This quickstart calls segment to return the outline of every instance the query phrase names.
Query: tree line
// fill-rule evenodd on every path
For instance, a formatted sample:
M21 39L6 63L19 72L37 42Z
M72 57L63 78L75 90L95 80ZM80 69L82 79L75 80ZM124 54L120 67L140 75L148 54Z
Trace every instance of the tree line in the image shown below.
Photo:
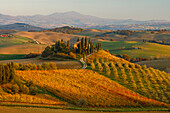
M101 48L101 43L97 43L96 45L89 39L86 38L88 37L82 38L78 38L76 43L74 45L70 46L70 44L69 40L66 42L65 43L63 39L56 41L56 43L55 44L51 46L47 46L44 51L43 51L41 56L44 57L56 57L61 55L62 57L62 55L66 58L71 58L76 59L76 55L79 54L84 56L95 52L95 51L99 51Z
M13 63L8 63L4 65L2 64L0 64L0 84L5 84L11 82L14 78L15 75Z

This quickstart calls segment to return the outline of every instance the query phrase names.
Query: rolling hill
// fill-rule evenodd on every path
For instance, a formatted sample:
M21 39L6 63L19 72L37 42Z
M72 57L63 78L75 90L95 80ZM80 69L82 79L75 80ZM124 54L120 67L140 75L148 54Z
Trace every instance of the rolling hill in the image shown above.
M13 23L15 24L1 25L0 26L0 30L14 30L27 31L31 30L38 31L45 29L43 28L34 26L23 23Z
M18 76L22 79L28 81L32 81L33 83L34 84L51 92L57 96L73 104L77 104L80 100L85 99L86 102L87 100L87 106L96 107L126 107L131 106L136 107L143 106L167 106L165 103L156 101L142 96L136 93L105 77L92 71L88 70L83 70L69 69L67 70L46 71L16 71L17 76Z
M71 40L70 42L72 42L73 39L73 42L77 40L77 38L83 37L81 35L77 35L67 34L62 33L58 32L60 33L54 32L28 32L22 31L20 32L14 33L14 35L25 37L35 40L36 40L42 44L46 44L49 45L53 44L58 40L59 40L63 39L64 41Z
M0 54L27 54L31 52L38 52L38 53L43 51L46 46L47 45L39 44L38 44L35 42L36 41L29 38L18 36L14 36L12 37L0 37Z

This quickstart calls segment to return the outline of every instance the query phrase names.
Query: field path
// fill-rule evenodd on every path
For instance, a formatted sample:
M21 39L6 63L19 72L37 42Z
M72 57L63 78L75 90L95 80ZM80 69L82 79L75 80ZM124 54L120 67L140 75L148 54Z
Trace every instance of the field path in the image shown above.
M81 69L85 69L87 66L86 62L85 62L83 57L82 59L81 57L80 62L82 62L83 66ZM90 54L84 57L86 58L90 57L93 53Z
M87 111L71 110L67 110L57 109L53 109L37 108L33 108L17 107L10 107L0 106L0 111L1 111L0 113L100 113L102 112L92 111ZM132 112L135 113L169 113L165 111L141 111L139 112ZM119 113L117 112L103 112L106 113ZM123 113L133 113L131 112L120 112Z

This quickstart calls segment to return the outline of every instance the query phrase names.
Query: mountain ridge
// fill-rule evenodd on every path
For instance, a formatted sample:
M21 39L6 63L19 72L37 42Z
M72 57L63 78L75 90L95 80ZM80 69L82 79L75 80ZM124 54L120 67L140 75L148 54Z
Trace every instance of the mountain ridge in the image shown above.
M53 28L65 26L72 26L86 28L93 26L104 25L121 25L136 24L151 23L164 22L168 22L170 21L162 20L151 20L141 21L129 19L124 20L114 19L100 18L95 16L87 15L82 14L74 11L68 11L70 12L58 13L58 12L47 15L40 15L40 14L29 16L23 16L21 15L17 16L13 16L2 14L0 12L0 25L3 25L17 23L24 23L45 28Z

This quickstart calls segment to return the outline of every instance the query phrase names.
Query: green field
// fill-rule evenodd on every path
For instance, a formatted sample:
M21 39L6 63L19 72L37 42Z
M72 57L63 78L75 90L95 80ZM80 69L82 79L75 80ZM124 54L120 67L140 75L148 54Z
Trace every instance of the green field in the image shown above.
M170 56L169 50L170 52L170 46L168 45L164 45L152 43L147 43L132 41L117 41L113 42L107 41L109 42L103 41L101 43L104 50L108 49L109 50L114 50L116 51L110 51L110 53L117 54L122 54L120 55L126 54L131 56L132 57L144 57L148 58L161 57L166 57ZM128 48L132 47L132 46L136 47L140 47L143 49L139 49L125 50L115 50L115 49L119 49L123 47Z
M0 37L0 54L29 54L31 52L42 52L46 46L47 45L37 44L36 44L34 40L24 37L14 35L16 36L12 37ZM11 60L9 59L14 59L17 58L15 59L21 58L20 55L0 55L0 60L4 60L8 59ZM8 57L11 56L10 58L6 58L4 57ZM15 58L12 58L13 57Z
M19 59L23 59L25 55L23 54L0 54L0 60L8 60Z

